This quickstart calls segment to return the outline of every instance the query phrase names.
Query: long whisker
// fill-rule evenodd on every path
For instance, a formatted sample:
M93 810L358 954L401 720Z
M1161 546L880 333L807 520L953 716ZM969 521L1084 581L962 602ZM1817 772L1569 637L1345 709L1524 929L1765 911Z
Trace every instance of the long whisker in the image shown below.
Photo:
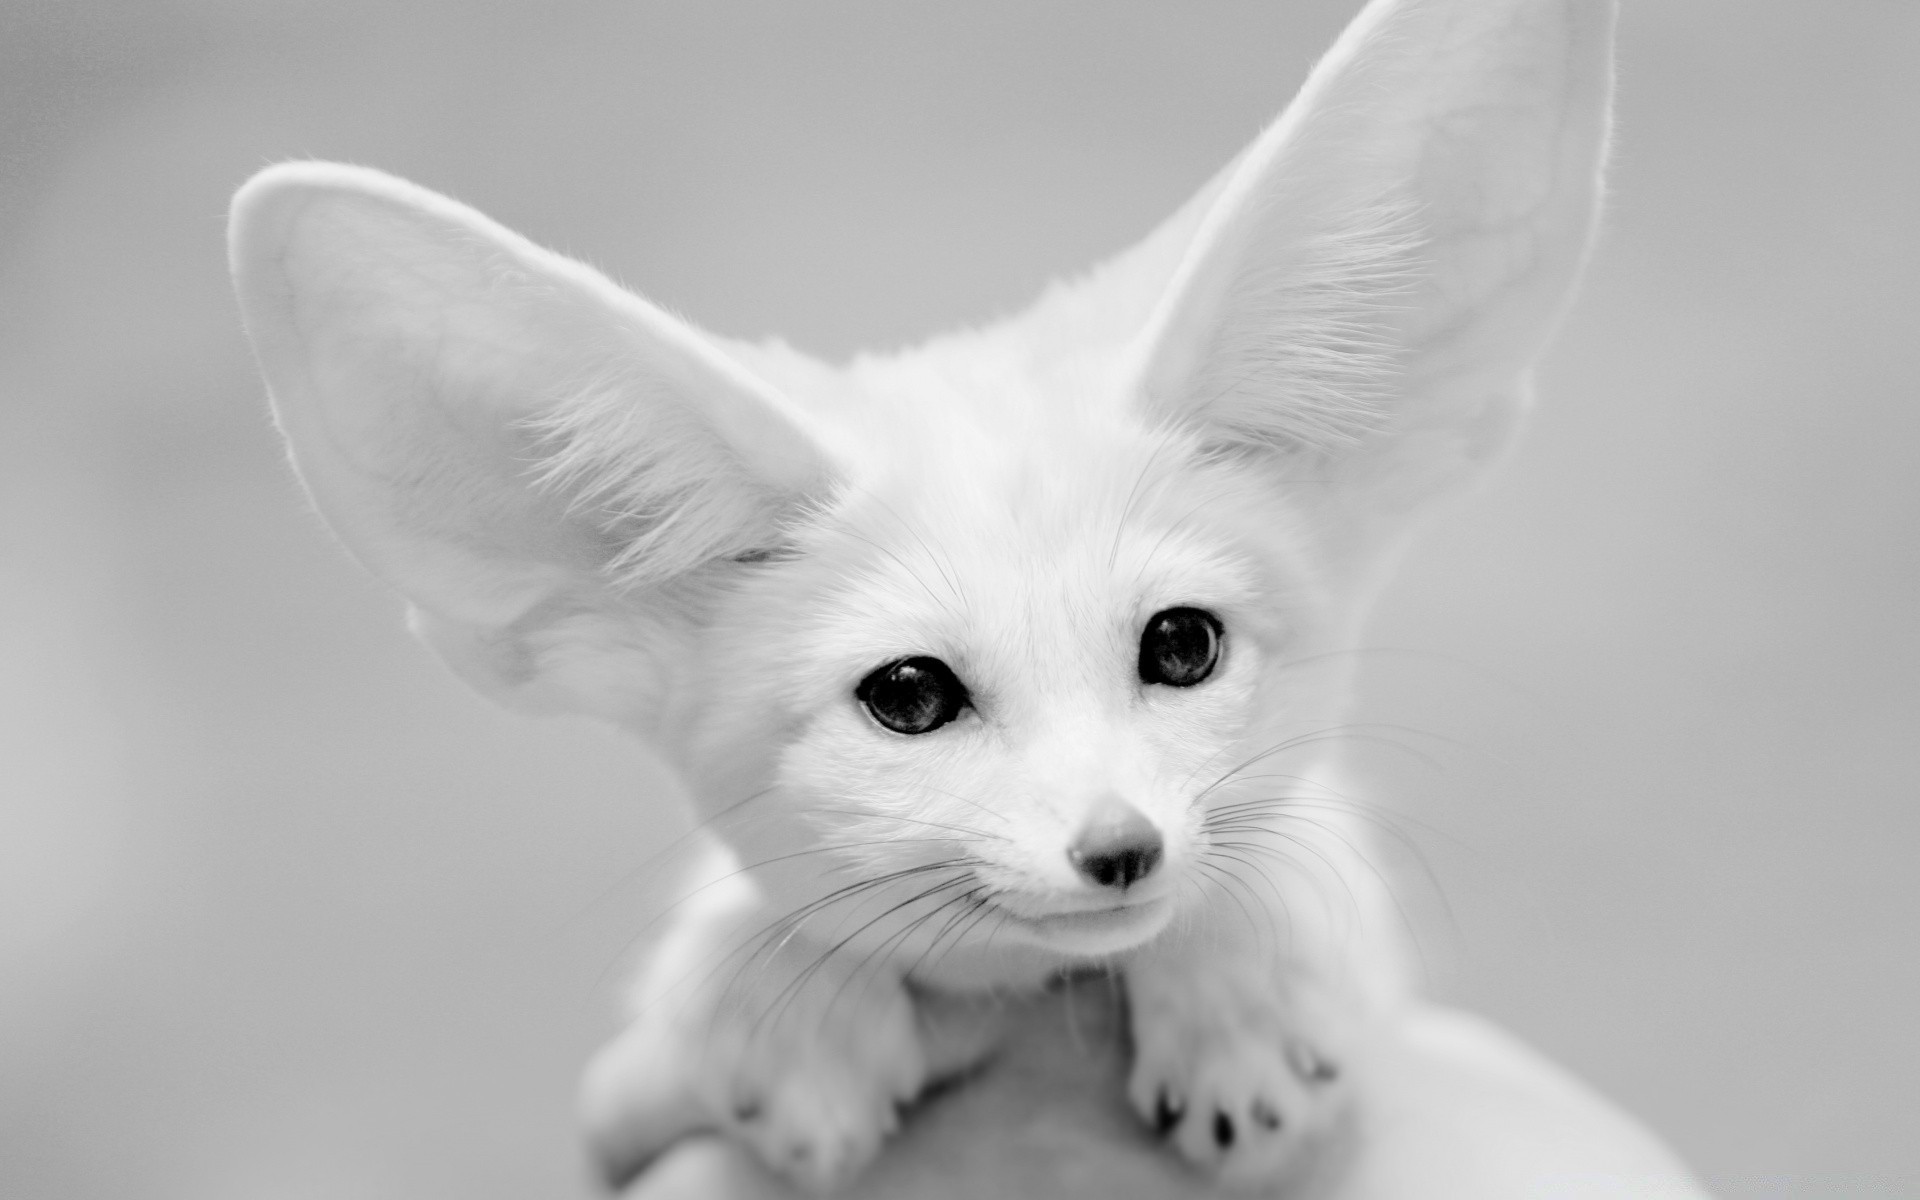
M930 957L926 965L930 972L938 969L948 956L966 942L980 925L989 920L1005 923L1006 915L999 907L984 899L976 899L968 918L954 931L944 947ZM1001 927L997 924L989 928L983 947L990 946L993 935Z
M1460 937L1460 931L1447 894L1423 847L1390 818L1393 814L1376 813L1357 808L1348 808L1338 803L1308 801L1285 806L1271 815L1279 819L1302 820L1310 819L1301 810L1321 810L1352 814L1365 820L1388 835L1418 866L1421 878L1438 904L1453 936Z
M742 864L691 889L664 906L639 926L628 939L623 953L628 952L656 925L712 888L769 866L810 857L847 853L855 850L916 844L947 844L954 840L947 838L879 838L857 841L824 843Z
M1418 864L1422 877L1438 903L1449 928L1458 937L1458 926L1445 891L1422 846L1398 824L1403 821L1457 842L1443 831L1387 809L1357 801L1327 789L1327 796L1296 796L1260 797L1211 810L1201 828L1211 834L1269 832L1271 827L1259 824L1257 819L1288 820L1306 823L1336 838L1380 880L1402 911L1402 919L1417 945L1419 937L1391 880L1352 840L1336 828L1309 815L1313 812L1332 812L1359 817L1388 835Z
M1006 814L994 810L966 796L926 783L919 783L914 786L942 795L968 805L1004 823L1008 820Z
M776 1021L810 981L827 962L866 931L904 908L933 896L944 890L966 883L971 877L970 873L962 873L957 877L935 885L889 907L840 939L820 954L775 996L766 1013L755 1023L755 1029L768 1020Z
M1240 912L1248 927L1249 933L1258 938L1261 931L1250 910L1235 893L1234 886L1247 893L1250 900L1254 898L1238 875L1203 857L1195 860L1198 867L1212 876L1218 889ZM1267 918L1268 924L1267 935L1274 939L1273 945L1280 945L1277 931L1272 924L1272 913L1255 899L1254 908L1260 909ZM1284 901L1281 906L1284 911Z
M1271 848L1236 842L1216 842L1209 846L1209 853L1215 858L1240 864L1258 879L1274 899L1274 906L1283 910L1287 907L1285 898L1274 883L1270 875L1250 856L1262 852L1285 863L1284 857L1274 852ZM1254 898L1252 888L1238 873L1229 871L1229 875L1234 878L1263 911L1269 911L1266 906Z
M694 824L663 847L622 871L590 900L571 915L566 924L576 923L586 914L604 903L618 890L637 876L655 866L668 855L683 848L690 839L710 831L718 822L775 790L771 786L754 792L724 807L718 812Z
M831 906L866 894L892 883L941 870L969 869L979 861L969 856L958 856L944 860L900 869L857 881L821 896L769 922L759 937L762 946L776 938L780 941L771 949L774 954L789 941L807 919Z
M959 909L934 936L922 952L902 975L907 978L914 978L921 967L963 919L987 904L986 896L990 894L989 889L982 884L947 902L959 905Z
M903 879L972 864L969 858L952 858L944 861L908 867L848 884L776 917L755 931L728 938L729 948L710 961L710 967L701 978L702 982L711 978L736 958L743 959L720 992L728 995L738 986L741 976L756 959L762 959L764 966L811 917L834 905L855 899ZM697 963L669 986L668 991L684 986L697 968Z
M847 816L861 821L876 819L945 830L968 837L1000 841L1009 840L1006 836L965 826L953 825L894 814L867 810L820 808L811 811L816 813Z
M1419 951L1418 930L1389 875L1383 871L1345 834L1323 822L1302 814L1283 814L1286 818L1304 823L1336 839L1375 877L1393 904L1403 927ZM1305 842L1300 839L1291 839L1291 835L1279 834L1301 844Z
M1430 756L1385 736L1381 731L1428 738L1456 746L1461 744L1455 739L1405 726L1379 722L1344 722L1306 731L1281 740L1246 758L1195 794L1196 802L1235 779L1251 766L1273 756L1287 751L1334 741L1355 741L1385 745L1408 755L1437 771L1441 765Z
M849 972L850 978L864 980L871 984L872 978L865 968L877 957L890 953L950 908L957 907L964 913L971 898L977 895L984 889L977 885L964 892L946 899L927 912L914 918L871 950ZM888 977L902 979L911 978L914 967ZM924 950L915 964L927 957ZM959 883L966 883L971 876L955 881Z

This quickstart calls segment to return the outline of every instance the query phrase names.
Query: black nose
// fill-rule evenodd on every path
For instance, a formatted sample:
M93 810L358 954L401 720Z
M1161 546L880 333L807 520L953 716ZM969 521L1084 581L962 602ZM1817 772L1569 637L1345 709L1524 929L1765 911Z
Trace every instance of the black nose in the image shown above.
M1098 886L1124 889L1145 878L1154 870L1162 858L1163 842L1160 833L1142 813L1123 802L1116 801L1095 813L1067 851L1069 860L1081 875Z

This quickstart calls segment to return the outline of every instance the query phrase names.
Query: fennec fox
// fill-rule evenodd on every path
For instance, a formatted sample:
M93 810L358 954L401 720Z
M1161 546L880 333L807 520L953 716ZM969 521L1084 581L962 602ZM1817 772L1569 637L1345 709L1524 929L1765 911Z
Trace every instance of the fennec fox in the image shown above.
M519 709L595 714L646 738L672 764L731 857L656 950L637 987L636 1024L589 1072L587 1114L616 1174L655 1146L621 1122L635 1072L682 1071L699 1109L688 1122L730 1130L790 1178L829 1189L856 1173L934 1072L916 1017L917 995L1036 987L1066 970L1103 965L1124 975L1132 1033L1131 1102L1185 1157L1235 1184L1268 1185L1340 1105L1345 1050L1399 994L1395 939L1330 762L1361 615L1417 511L1470 479L1509 442L1526 402L1528 372L1563 309L1590 240L1608 119L1611 0L1374 0L1340 39L1281 118L1152 236L1011 319L832 368L788 348L715 338L453 201L372 170L316 162L276 165L245 184L234 202L231 247L241 305L297 468L320 511L356 557L406 596L414 631L475 687Z

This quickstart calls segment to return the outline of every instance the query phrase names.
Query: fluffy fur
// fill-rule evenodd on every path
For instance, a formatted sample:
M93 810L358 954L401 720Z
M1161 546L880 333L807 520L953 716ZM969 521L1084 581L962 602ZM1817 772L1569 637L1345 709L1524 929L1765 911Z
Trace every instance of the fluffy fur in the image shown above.
M615 1174L696 1124L728 1128L797 1180L831 1188L874 1154L900 1103L966 1056L932 1052L915 1017L914 991L1029 987L1088 963L1123 969L1132 1002L1134 1104L1189 1158L1245 1185L1270 1184L1340 1106L1343 1049L1399 991L1392 922L1331 763L1359 616L1416 509L1473 476L1504 443L1586 248L1605 136L1611 8L1604 0L1375 0L1336 46L1284 117L1148 241L1013 319L836 370L786 348L717 340L447 199L366 169L295 163L263 171L236 198L232 243L240 299L301 475L346 545L407 596L420 635L475 685L515 706L602 715L651 740L681 771L726 859L677 913L637 986L635 1025L590 1072L587 1117ZM855 693L875 668L918 655L946 662L971 695L954 721L920 736L884 729ZM1204 608L1224 629L1219 663L1196 687L1150 684L1138 672L1142 632L1158 612ZM1074 865L1088 830L1121 818L1152 833L1153 869L1116 887ZM628 1101L637 1080L661 1071L685 1079L692 1104L680 1124L647 1124Z

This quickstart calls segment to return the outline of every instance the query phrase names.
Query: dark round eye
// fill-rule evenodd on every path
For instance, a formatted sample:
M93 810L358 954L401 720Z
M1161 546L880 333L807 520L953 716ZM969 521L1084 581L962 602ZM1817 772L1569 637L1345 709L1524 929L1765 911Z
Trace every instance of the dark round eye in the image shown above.
M1146 683L1190 688L1208 678L1218 664L1223 630L1218 618L1203 610L1187 606L1160 611L1149 619L1141 638L1138 665L1139 677Z
M969 693L950 668L939 659L922 656L900 660L879 668L867 675L856 688L855 696L882 726L903 734L924 734L952 721L969 703Z

